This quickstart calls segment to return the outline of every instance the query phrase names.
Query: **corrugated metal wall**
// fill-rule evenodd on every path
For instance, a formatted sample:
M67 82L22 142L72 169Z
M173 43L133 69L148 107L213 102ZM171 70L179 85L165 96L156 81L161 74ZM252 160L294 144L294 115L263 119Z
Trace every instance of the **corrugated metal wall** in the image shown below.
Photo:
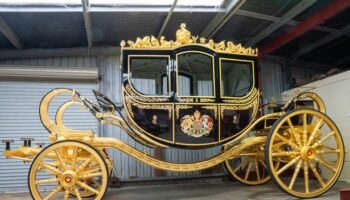
M81 56L77 57L58 57L39 59L20 59L0 60L0 64L12 64L21 65L67 67L97 67L100 71L102 79L98 86L100 91L113 99L117 103L121 104L121 78L119 62L119 56ZM297 64L283 67L280 61L270 60L266 60L261 62L260 66L261 70L262 84L264 102L269 102L273 96L277 101L281 101L281 93L284 89L286 85L286 78L288 74L294 77L302 76L310 79L316 73L324 72L324 70L319 70L316 68L311 69L300 68L306 66ZM116 172L121 179L146 178L150 178L155 177L155 173L154 169L116 150L110 150L111 157L113 158ZM174 162L194 162L211 157L220 151L220 146L203 150L187 150L170 148L163 151L163 159ZM140 145L134 141L127 135L117 128L110 126L102 126L100 134L105 137L116 137L131 145L154 156L154 150ZM204 173L212 173L212 171L203 171L201 172L180 173L166 172L165 175L169 176L194 175ZM224 173L221 166L213 171L217 173ZM5 147L1 145L1 150Z
M29 137L34 138L33 145L37 143L42 143L49 144L48 137L48 133L42 125L39 118L38 108L41 98L49 91L54 88L60 87L75 88L88 98L94 97L90 89L97 89L97 82L80 82L68 81L70 82L40 81L42 82L31 80L21 81L14 79L9 80L0 80L0 140L7 139L14 139L15 142L11 148L17 148L24 143L20 139L24 137ZM5 147L2 143L0 146L0 192L7 191L5 192L23 191L27 191L27 176L30 164L25 164L21 161L13 159L5 159L3 152ZM99 126L94 117L88 111L82 112L80 108L75 106L68 109L64 117L64 122L67 127L83 130L90 129L99 134ZM56 59L45 59L43 60L16 60L1 61L1 64L31 65L36 66L41 65L49 67L55 66L50 64ZM61 104L71 98L68 94L53 100L50 106L49 113L53 120L56 112L56 111ZM77 65L80 66L88 66L86 65Z
M310 80L310 83L315 74L322 74L326 72L329 68L323 65L319 65L312 63L302 62L298 62L292 63L274 59L266 59L259 62L260 69L262 88L263 95L263 99L264 103L269 103L273 97L277 102L282 102L282 98L281 93L290 88L288 88L290 84L291 78Z

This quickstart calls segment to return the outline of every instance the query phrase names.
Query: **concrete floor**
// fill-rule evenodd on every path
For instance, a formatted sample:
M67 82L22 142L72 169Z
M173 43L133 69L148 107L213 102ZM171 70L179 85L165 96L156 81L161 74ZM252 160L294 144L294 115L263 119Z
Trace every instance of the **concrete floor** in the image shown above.
M289 200L294 198L282 192L271 182L261 186L246 186L236 182L208 182L206 183L193 183L171 184L144 186L128 186L116 189L108 189L104 199L109 200L152 200L224 200L243 199L248 200L252 199L257 200L269 200L273 199L284 200ZM350 188L350 184L341 182L339 182L329 191L320 197L313 199L314 200L339 200L340 196L338 190L342 188ZM31 198L28 193L17 193L15 194L0 194L0 200L30 200Z

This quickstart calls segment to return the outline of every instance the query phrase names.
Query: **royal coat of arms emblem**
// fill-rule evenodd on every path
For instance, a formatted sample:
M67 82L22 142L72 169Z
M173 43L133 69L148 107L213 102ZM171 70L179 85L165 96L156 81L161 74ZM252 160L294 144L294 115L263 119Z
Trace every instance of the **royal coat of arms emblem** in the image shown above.
M213 127L213 120L210 116L206 115L201 115L201 113L197 110L196 110L193 115L185 115L185 116L181 118L180 123L181 121L181 128L182 132L183 132L190 136L198 138L203 136L208 136L210 133Z

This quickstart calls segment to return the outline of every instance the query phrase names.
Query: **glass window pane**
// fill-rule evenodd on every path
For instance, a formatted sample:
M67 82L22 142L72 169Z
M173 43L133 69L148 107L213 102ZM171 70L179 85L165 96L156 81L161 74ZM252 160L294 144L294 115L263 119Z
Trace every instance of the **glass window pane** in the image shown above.
M222 96L237 97L244 96L249 92L252 87L253 82L252 63L234 61L230 60L222 60L221 63L221 90Z
M169 81L168 71L169 63L167 57L130 57L130 76L131 82L133 86L137 91L146 95L169 95L169 89L168 85Z
M213 87L214 89L213 78L213 64L212 57L204 54L196 53L185 53L181 54L177 57L178 69L178 87L177 91L179 96L214 96L214 92Z

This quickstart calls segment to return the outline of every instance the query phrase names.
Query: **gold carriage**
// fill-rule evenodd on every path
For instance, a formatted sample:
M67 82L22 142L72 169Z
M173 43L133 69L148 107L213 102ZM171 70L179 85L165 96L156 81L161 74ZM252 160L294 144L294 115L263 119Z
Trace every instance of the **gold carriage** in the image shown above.
M49 92L44 96L40 105L40 118L45 128L51 133L48 139L53 143L44 148L40 145L32 148L30 138L24 139L24 145L14 150L10 149L11 140L6 140L5 156L32 162L28 178L29 191L34 199L50 199L56 197L67 199L74 197L78 199L90 197L102 199L107 189L107 185L113 166L106 149L115 148L158 169L182 172L206 169L224 162L229 174L240 182L250 185L263 184L272 178L282 191L300 198L311 198L322 194L330 189L335 183L340 175L344 160L344 149L342 137L334 122L325 114L325 105L317 94L310 92L298 94L283 106L275 107L275 112L262 116L263 105L259 103L260 97L257 60L258 50L223 41L219 43L194 36L186 29L186 25L182 24L176 35L176 41L167 41L163 36L159 39L147 36L133 41L121 42L122 95L123 99L122 109L100 92L94 91L98 104L93 103L74 90L58 88ZM216 145L222 145L222 151L209 159L193 163L172 163L160 160L132 147L118 139L97 137L91 131L75 130L66 127L63 123L63 115L67 108L75 105L85 106L103 124L110 124L119 127L138 142L149 147L206 148ZM63 94L68 94L72 97L57 110L55 122L50 119L48 109L52 99Z

